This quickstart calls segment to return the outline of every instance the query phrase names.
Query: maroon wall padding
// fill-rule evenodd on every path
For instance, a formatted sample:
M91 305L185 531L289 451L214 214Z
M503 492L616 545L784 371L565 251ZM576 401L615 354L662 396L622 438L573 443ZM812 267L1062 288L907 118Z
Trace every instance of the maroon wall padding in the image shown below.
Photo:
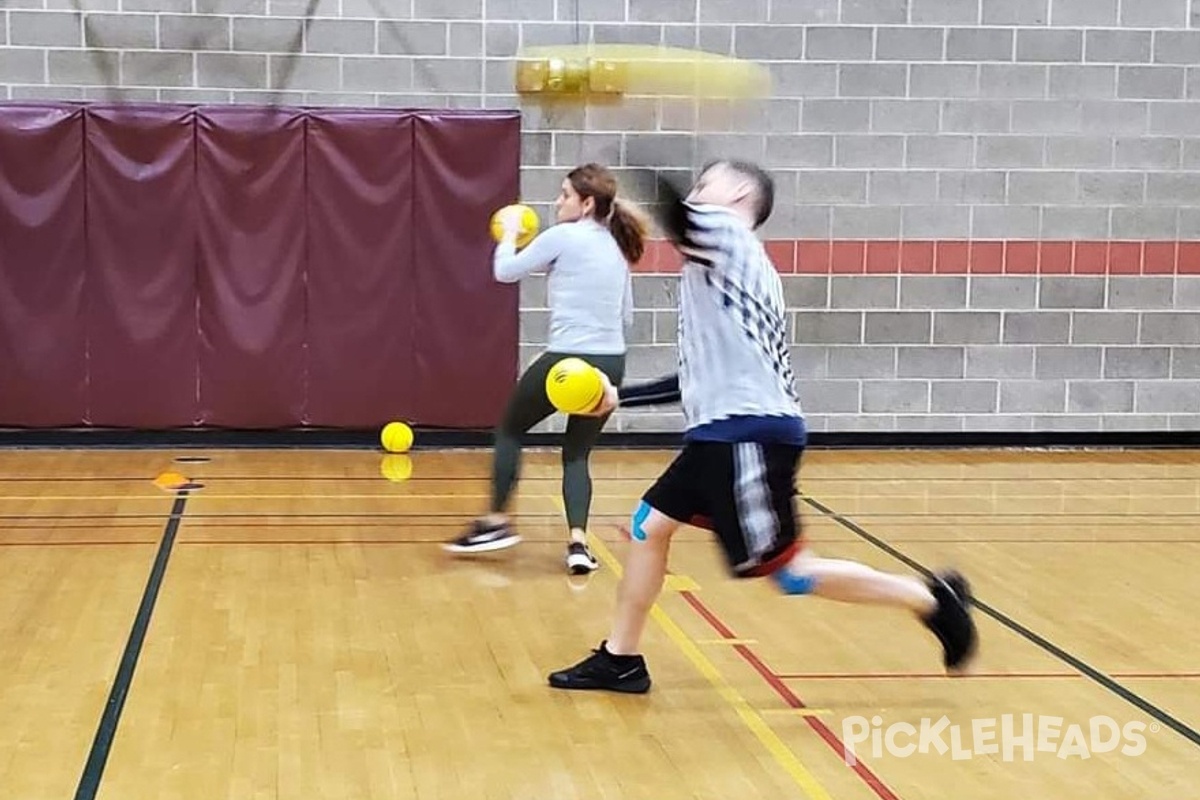
M518 370L518 290L491 279L490 213L518 197L520 116L514 111L305 110L284 108L45 104L0 104L0 426L42 427L88 425L157 428L197 425L254 428L305 426L370 427L395 419L445 428L495 425Z
M414 277L413 164L413 118L387 112L315 112L308 121L308 324L310 343L308 354L309 399L307 423L324 426L345 426L368 420L417 416L414 376L416 338ZM450 306L442 314L451 317Z
M0 118L0 420L35 426L60 426L86 422L86 354L83 133L83 113L78 109L52 106L20 105L7 108Z
M305 173L305 118L300 112L286 109L229 108L201 110L197 116L197 191L199 202L198 276L200 343L200 423L243 428L282 427L301 423L306 400L304 352L306 321L304 280L306 244Z
M100 426L167 426L194 421L197 385L195 129L190 108L164 106L126 107L90 107L86 120L87 224L87 310L90 423Z
M481 270L477 253L493 250L487 223L493 210L518 198L520 131L507 117L479 120L472 126L460 126L452 119L423 114L416 117L416 258L415 287L420 345L416 350L415 388L419 399L417 416L431 424L453 426L455 420L470 420L472 424L486 424L494 419L517 375L519 363L511 345L518 340L518 316L506 310L520 304L517 284L499 284L493 279L489 257ZM447 318L445 309L458 308L453 318Z

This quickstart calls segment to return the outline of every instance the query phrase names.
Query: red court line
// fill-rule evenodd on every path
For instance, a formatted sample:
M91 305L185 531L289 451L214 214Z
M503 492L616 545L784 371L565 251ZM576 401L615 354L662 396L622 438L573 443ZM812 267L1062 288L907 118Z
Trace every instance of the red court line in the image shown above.
M780 680L835 680L942 679L946 678L945 673L921 672L858 673L775 673ZM955 678L955 680L974 679L1048 679L1059 678L1082 679L1086 677L1082 673L1065 671L1049 672L1026 671L1004 672L997 671L970 674ZM1132 671L1107 673L1114 678L1151 679L1193 679L1200 678L1200 672L1142 672Z
M759 673L789 707L796 709L807 708L806 704L767 667L750 648L742 644L736 644L732 647ZM725 639L739 638L691 591L683 591L679 593L712 628ZM852 768L881 800L901 800L896 794L857 757ZM835 752L844 764L847 760L845 746L838 736L821 720L814 716L805 716L804 720Z

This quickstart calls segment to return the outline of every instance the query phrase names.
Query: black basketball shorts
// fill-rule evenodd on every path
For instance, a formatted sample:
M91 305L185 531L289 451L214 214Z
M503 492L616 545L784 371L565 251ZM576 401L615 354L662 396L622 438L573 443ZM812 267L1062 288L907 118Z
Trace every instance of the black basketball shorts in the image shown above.
M770 574L789 561L799 547L802 536L795 506L796 478L804 447L798 445L712 442L689 442L643 497L646 504L672 519L712 530L716 535L734 577L754 577Z

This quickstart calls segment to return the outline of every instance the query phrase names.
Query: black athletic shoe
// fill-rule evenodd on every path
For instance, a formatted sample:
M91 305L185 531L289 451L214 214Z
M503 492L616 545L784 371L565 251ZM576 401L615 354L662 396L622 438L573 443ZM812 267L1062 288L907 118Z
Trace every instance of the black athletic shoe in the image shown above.
M568 571L573 575L583 575L597 570L600 565L587 546L583 542L572 541L568 546L565 561Z
M937 608L922 621L933 632L943 646L944 654L944 666L949 673L958 673L964 671L977 652L978 634L970 612L970 587L965 578L957 572L947 572L935 576L929 582L929 587L938 603Z
M956 571L946 571L941 574L940 577L954 593L969 609L972 601L969 583L965 577Z
M606 648L606 642L602 642L600 648L594 650L592 655L575 665L549 675L550 687L572 690L603 690L627 693L645 693L650 689L651 681L644 658L640 655L632 656L619 656L609 653Z
M458 553L476 553L493 551L503 549L519 543L521 539L507 524L495 525L489 525L480 520L476 520L468 530L458 538L442 545L448 551Z

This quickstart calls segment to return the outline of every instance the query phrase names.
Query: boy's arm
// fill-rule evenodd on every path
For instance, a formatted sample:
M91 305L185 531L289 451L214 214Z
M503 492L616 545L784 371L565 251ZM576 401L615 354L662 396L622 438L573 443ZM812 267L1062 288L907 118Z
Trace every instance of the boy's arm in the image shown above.
M680 251L690 259L707 266L712 266L711 259L707 257L701 244L698 240L699 229L696 224L695 211L686 201L684 193L674 181L659 173L656 177L657 189L661 202L657 216L660 224L667 236Z
M652 405L660 405L679 402L681 398L678 374L650 382L632 385L622 385L618 390L619 405L623 407L632 407Z
M657 191L661 201L658 207L657 220L673 244L688 261L721 271L739 263L746 255L740 251L744 245L734 228L731 217L722 211L689 203L679 185L660 173L656 175Z
M585 416L604 417L621 407L632 407L664 404L677 402L681 399L678 376L674 375L648 383L615 387L604 373L600 373L604 387L604 395L600 403L590 411L581 413Z

